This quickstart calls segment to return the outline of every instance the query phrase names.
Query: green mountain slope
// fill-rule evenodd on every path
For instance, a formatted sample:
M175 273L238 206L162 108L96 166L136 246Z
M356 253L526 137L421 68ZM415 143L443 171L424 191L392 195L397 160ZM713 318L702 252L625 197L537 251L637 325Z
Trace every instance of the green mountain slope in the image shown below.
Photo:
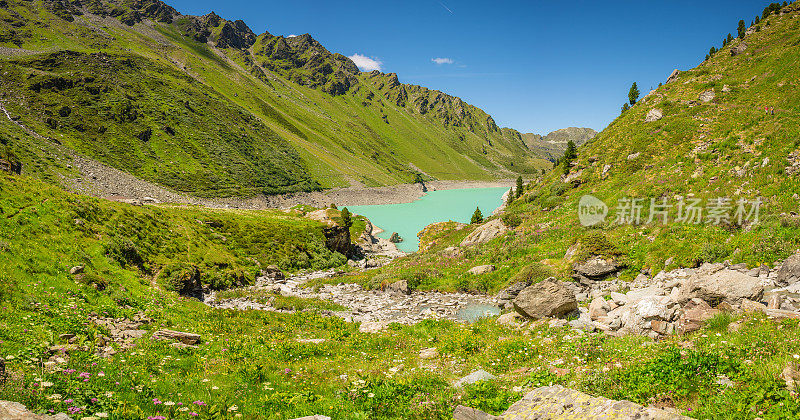
M370 186L412 182L418 172L431 179L489 179L539 171L547 163L530 151L517 131L499 128L488 114L454 97L418 86L401 84L395 74L361 73L347 57L329 52L309 35L288 38L252 32L242 21L228 21L212 13L201 17L184 16L160 1L102 1L84 2L7 0L0 12L0 64L6 74L0 86L0 98L13 117L49 141L21 137L13 123L3 119L0 129L17 156L29 157L52 148L54 140L89 157L176 190L202 196L246 195L346 186L355 180ZM51 157L24 162L26 167L52 167Z
M540 262L547 270L565 279L571 277L572 264L592 254L614 256L628 266L625 277L633 278L642 270L657 271L728 260L753 266L781 261L800 247L800 207L800 92L797 75L800 69L800 5L790 5L763 20L742 40L735 40L697 67L680 74L645 97L582 147L565 176L563 166L531 180L523 195L507 208L504 222L520 225L498 239L463 252L460 258L448 258L442 251L461 242L471 229L435 231L429 251L408 258L395 266L371 273L367 277L393 275L411 270L421 273L423 288L496 290L506 285L512 276L533 262ZM609 207L605 222L585 228L579 220L579 202L584 195L592 195ZM498 270L478 278L466 273L469 268L483 264L497 264ZM693 217L678 221L680 205L685 217L693 199L702 210L696 224ZM640 209L632 212L629 199L636 199ZM656 212L660 210L668 210L667 224ZM638 225L619 218L621 214L637 219ZM757 223L753 211L756 200L760 200ZM667 204L669 208L651 207L651 198L656 205Z

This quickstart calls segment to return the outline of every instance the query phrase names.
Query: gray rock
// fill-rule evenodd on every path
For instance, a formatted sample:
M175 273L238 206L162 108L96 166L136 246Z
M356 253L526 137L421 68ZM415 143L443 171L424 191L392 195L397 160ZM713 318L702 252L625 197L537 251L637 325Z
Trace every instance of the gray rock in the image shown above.
M645 122L653 122L659 120L663 117L663 113L661 109L654 108L649 111L647 115L646 114Z
M552 278L530 286L521 291L513 302L515 310L522 315L530 318L537 319L548 317L557 317L573 311L577 308L577 301L574 294L558 281Z
M473 372L455 382L454 385L456 387L461 387L465 385L473 384L481 381L488 380L496 379L496 376L493 375L486 371L481 369Z
M502 420L559 419L576 418L585 419L653 419L668 420L689 419L683 416L655 408L646 407L627 401L616 401L601 397L593 397L584 393L558 385L538 388L530 392L521 400L513 404L502 416Z
M186 345L196 345L201 341L201 336L197 334L183 332L170 330L162 329L153 334L152 339L157 340L169 340L176 341L182 343Z
M615 262L611 260L604 259L596 255L584 263L576 263L573 267L573 269L578 276L582 276L592 280L601 280L617 272L619 268Z
M690 277L681 289L681 301L685 301L691 298L699 298L714 305L724 301L733 304L738 304L744 299L759 301L763 294L764 290L759 279L742 273L724 268L719 270L719 266L706 265L700 268L694 275Z
M742 54L748 47L747 43L743 41L736 45L737 46L731 48L731 56L736 56Z
M510 312L499 316L495 321L499 325L511 326L518 325L523 319L521 315L516 312Z
M681 73L681 71L675 68L666 81L667 84L675 81L678 79Z
M453 415L453 420L499 420L502 418L483 412L483 411L461 405L458 405L455 409Z
M699 100L706 103L712 101L715 97L715 91L712 89L702 92L699 96Z
M800 253L795 253L784 262L778 272L775 280L778 285L783 286L791 285L800 281Z
M468 272L469 273L473 275L481 275L490 273L494 271L496 266L492 265L480 265L482 266L477 266L470 269Z
M0 419L11 420L71 420L71 418L65 414L60 413L53 416L47 415L38 415L30 411L22 404L16 402L6 401L0 401Z
M402 280L394 282L388 285L387 290L392 293L397 294L404 295L408 295L411 293L410 289L406 280Z
M488 242L502 235L508 231L508 229L502 221L501 219L495 219L478 227L463 240L459 246L464 247Z
M69 272L72 275L83 273L84 269L84 267L83 265L79 265L71 268Z

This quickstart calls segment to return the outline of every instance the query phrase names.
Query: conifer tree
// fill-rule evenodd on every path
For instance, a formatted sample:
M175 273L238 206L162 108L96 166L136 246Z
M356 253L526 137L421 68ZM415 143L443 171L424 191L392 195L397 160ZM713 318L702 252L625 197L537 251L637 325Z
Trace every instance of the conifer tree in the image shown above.
M635 105L639 97L640 93L636 82L634 82L631 87L628 94L630 105Z
M351 214L347 208L345 206L341 212L341 214L342 226L348 229L352 226L353 222L351 216Z
M480 207L476 207L476 209L472 216L471 220L471 224L478 224L483 222L483 217L482 213L479 208Z
M518 198L522 196L523 192L523 180L521 176L519 176L516 181L516 198Z
M738 26L737 30L738 32L738 38L742 40L745 36L746 30L746 25L744 21L745 20L740 20Z

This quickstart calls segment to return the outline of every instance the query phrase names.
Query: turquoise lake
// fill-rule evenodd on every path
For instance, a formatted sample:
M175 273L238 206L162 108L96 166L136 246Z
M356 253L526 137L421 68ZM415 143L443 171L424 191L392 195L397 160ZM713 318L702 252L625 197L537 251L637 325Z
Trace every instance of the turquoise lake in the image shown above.
M478 206L485 217L490 216L493 211L501 205L501 198L508 188L474 188L430 191L420 199L410 203L379 205L348 206L349 210L353 213L365 216L371 221L373 225L384 230L378 237L389 239L392 232L396 232L403 238L403 242L397 244L399 249L405 252L414 252L418 250L419 244L417 233L429 224L451 220L468 224L475 209Z

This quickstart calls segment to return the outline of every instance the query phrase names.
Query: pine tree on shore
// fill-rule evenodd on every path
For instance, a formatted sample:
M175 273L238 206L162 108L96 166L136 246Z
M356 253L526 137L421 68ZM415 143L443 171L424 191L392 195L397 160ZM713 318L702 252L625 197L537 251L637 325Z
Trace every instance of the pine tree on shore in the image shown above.
M471 220L471 224L478 224L483 222L483 216L481 210L477 206L476 209L472 216Z

